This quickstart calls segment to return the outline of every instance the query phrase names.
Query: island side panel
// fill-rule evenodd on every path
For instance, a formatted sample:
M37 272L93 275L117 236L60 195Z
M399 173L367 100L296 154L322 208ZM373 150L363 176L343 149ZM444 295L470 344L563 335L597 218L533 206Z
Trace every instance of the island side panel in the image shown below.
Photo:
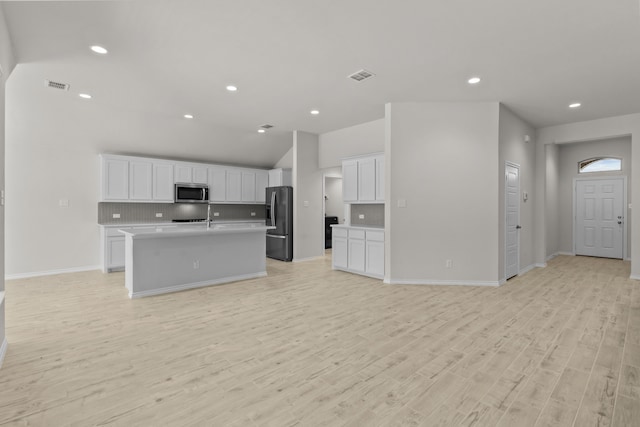
M222 233L209 233L201 235L158 237L160 238L132 238L132 249L126 259L132 266L126 265L127 274L131 274L131 282L130 297L138 297L163 293L262 276L266 275L265 232L263 230L254 232Z

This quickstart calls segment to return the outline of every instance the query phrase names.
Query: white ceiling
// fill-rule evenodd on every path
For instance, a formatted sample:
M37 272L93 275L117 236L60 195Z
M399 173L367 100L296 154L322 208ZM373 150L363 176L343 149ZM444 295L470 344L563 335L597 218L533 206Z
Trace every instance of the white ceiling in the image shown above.
M291 130L321 133L384 117L384 103L406 101L499 101L536 127L640 112L640 20L637 0L399 0L242 0L141 0L89 2L2 2L19 66L9 80L9 90L20 94L20 112L39 111L54 123L101 122L87 138L100 151L114 151L271 166L291 147ZM353 82L346 76L362 68L375 72L377 77L361 83ZM71 84L67 94L43 87L45 78ZM101 57L88 49L93 43L107 47L110 54ZM276 126L263 136L255 131L264 122ZM465 81L474 74L483 78L478 86L469 86ZM88 102L77 99L79 91L94 95ZM239 86L237 94L225 91L227 83ZM576 100L584 105L573 111L566 106ZM190 112L197 117L189 122L181 116ZM315 107L322 113L315 118L308 113Z

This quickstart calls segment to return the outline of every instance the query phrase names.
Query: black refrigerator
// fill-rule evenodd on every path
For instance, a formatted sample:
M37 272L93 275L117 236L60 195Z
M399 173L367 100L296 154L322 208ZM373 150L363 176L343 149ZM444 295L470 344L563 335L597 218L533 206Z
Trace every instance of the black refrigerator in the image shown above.
M286 261L292 261L293 257L293 188L290 186L280 186L266 188L266 226L276 226L276 229L267 230L266 239L266 255L271 258Z

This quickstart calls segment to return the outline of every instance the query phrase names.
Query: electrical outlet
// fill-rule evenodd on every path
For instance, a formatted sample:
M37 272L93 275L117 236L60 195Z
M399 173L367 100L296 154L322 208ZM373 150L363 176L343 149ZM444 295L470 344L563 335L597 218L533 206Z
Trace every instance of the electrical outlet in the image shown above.
M156 213L155 216L156 218L160 218L163 217L163 213Z
M112 218L117 219L118 219L122 216L118 213L114 213L112 216Z
M59 199L59 207L69 207L69 200L67 199Z
M4 190L0 190L0 206L4 206L5 202L5 192Z
M452 261L451 259L447 259L446 262L446 268L452 268Z
M309 201L303 201L303 206L305 207L309 207Z
M358 217L360 219L364 219L365 217L365 215L363 214L359 214Z
M397 202L397 207L400 208L406 208L406 199L398 199Z
M218 212L214 212L213 215L215 217L219 217L220 215L220 213Z
M256 216L256 212L251 212L251 216L253 217Z
M199 260L195 260L193 263L193 269L199 269Z

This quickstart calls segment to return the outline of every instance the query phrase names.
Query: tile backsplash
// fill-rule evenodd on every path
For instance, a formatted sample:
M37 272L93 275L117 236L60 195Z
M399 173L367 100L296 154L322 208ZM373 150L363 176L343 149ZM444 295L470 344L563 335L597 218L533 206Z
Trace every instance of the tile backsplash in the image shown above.
M351 204L351 225L356 225L376 227L384 227L384 204ZM363 219L359 218L360 215L364 215Z
M203 219L207 217L207 204L161 203L132 203L98 202L98 224L105 224L169 222L174 219ZM212 219L217 221L232 220L265 220L265 205L257 204L211 204ZM119 218L113 218L114 214L119 215ZM163 214L158 218L156 214ZM213 215L218 212L218 216Z

